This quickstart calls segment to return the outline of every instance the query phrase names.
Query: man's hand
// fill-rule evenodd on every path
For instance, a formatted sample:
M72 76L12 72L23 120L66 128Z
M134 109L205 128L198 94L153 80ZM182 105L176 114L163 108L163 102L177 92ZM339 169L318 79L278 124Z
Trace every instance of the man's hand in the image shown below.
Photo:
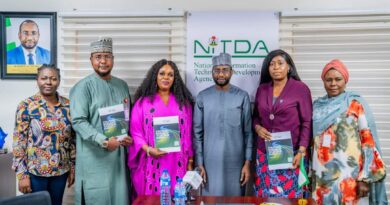
M193 169L193 158L192 157L188 160L187 167L187 171L192 171Z
M110 138L109 138L107 146L107 150L109 151L113 151L117 149L120 146L120 142L116 140L118 139L116 137L112 137Z
M67 180L68 184L68 188L72 186L74 184L75 180L75 173L74 169L71 169L69 172L68 178Z
M204 183L208 182L207 181L207 174L205 169L203 165L201 165L198 167L200 170L200 174L202 178Z
M249 181L250 177L250 161L246 160L244 166L242 167L241 174L240 183L241 181L241 186L243 186Z
M18 183L19 191L23 193L28 193L32 192L31 186L30 179L29 177L26 177L20 180L19 181Z
M120 141L120 145L125 146L131 146L129 145L133 144L133 138L129 137L131 136L125 136L127 137L122 137L124 138Z

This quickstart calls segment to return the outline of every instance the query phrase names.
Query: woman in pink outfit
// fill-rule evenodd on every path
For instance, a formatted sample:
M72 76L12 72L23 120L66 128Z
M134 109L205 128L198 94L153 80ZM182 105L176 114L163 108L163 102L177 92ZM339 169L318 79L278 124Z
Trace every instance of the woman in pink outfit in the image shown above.
M130 127L131 135L134 140L134 144L129 147L129 154L128 165L131 171L131 177L133 185L133 197L140 195L160 195L160 189L159 179L163 169L167 169L171 177L171 191L172 195L177 178L183 178L187 170L193 170L192 129L192 112L193 98L180 76L179 70L174 62L163 59L154 64L148 72L146 77L137 91L135 95L135 103L132 109ZM180 151L168 153L156 148L154 135L153 120L160 117L169 117L172 116L178 117L178 124L180 135Z

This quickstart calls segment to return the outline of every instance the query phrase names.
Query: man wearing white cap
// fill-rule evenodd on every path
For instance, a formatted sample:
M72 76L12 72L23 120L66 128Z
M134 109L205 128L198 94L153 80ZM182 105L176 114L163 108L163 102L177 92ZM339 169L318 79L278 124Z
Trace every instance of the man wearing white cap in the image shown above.
M70 107L73 127L76 132L76 173L75 204L100 205L125 205L129 204L128 197L128 187L126 181L126 164L125 159L127 146L132 143L132 138L127 136L120 140L115 137L108 137L104 135L101 120L99 113L99 109L122 104L124 105L126 115L129 115L130 96L127 83L122 80L111 75L114 57L112 50L112 38L103 38L98 41L91 43L91 52L90 61L95 72L78 82L70 91L70 99L71 103Z
M229 83L231 77L233 73L230 54L222 53L218 56L213 57L212 62L213 62L212 75L215 83L216 84L200 92L196 99L196 103L194 107L194 123L196 160L197 166L200 168L202 177L206 183L203 194L217 196L240 196L242 187L247 183L250 177L250 163L252 154L253 140L251 124L251 110L250 101L248 93Z

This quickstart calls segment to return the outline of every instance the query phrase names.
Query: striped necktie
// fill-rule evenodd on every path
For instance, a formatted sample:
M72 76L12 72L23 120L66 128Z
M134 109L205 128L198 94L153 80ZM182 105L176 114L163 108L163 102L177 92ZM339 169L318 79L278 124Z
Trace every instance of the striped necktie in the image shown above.
M33 59L33 55L34 54L30 53L28 55L28 63L29 65L33 65L34 63Z

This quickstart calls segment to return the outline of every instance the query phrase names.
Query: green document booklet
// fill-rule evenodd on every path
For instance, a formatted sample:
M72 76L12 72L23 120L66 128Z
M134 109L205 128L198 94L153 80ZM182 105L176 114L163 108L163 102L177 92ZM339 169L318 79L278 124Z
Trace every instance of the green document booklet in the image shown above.
M117 140L120 141L126 136L129 135L127 131L128 127L125 116L124 110L124 106L123 104L119 104L117 105L111 106L99 109L99 114L101 119L103 130L103 134L107 137L109 138L114 136L117 137Z
M167 117L154 117L153 119L154 137L155 143L155 147L163 151L168 152L180 152L181 150L180 143L180 139L179 120L178 116L171 116Z
M271 133L273 139L269 141L265 141L266 147L267 157L269 168L269 170L287 169L292 168L293 157L293 149L291 135L290 131L285 131L287 132L283 132Z

